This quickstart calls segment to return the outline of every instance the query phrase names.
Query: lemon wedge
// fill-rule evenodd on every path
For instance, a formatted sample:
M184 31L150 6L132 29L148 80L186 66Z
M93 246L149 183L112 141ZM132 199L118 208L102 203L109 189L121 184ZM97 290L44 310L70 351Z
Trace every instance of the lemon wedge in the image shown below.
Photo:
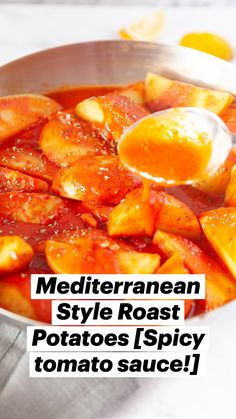
M156 40L160 33L163 29L165 22L165 18L164 11L159 10L155 12L126 27L122 28L119 32L120 37L123 39L129 40L148 41L152 41Z
M227 60L231 60L234 54L233 50L229 43L222 37L212 33L204 32L197 33L191 33L187 34L180 40L179 44L183 46L188 47L202 51L215 56L222 59Z

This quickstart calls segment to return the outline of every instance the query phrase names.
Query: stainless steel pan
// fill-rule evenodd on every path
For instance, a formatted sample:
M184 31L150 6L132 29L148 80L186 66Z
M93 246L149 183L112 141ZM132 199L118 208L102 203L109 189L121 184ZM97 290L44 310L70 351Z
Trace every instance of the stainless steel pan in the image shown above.
M30 92L46 92L64 86L70 87L78 85L108 85L129 83L143 79L147 71L155 72L168 77L196 84L228 91L236 95L236 67L219 59L200 52L183 47L132 41L99 41L74 44L50 49L27 56L0 67L0 96L5 95ZM7 317L9 321L25 324L33 323L28 319L16 315L0 308L0 315Z
M198 51L178 46L170 46L152 43L128 41L99 41L74 44L50 49L24 57L1 67L0 72L0 95L27 92L41 92L57 88L64 85L86 85L91 84L104 85L124 83L128 83L143 79L147 71L151 71L177 79L228 91L236 95L236 67L226 62Z

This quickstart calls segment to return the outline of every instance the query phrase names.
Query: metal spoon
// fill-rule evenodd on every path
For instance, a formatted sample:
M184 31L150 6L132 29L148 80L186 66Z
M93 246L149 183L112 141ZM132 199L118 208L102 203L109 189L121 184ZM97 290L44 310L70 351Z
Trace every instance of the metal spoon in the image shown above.
M142 123L143 120L153 119L153 117L158 117L161 115L170 118L172 117L173 108L161 111L151 114L132 125L121 137L118 144L118 152L123 164L131 171L144 178L156 183L169 186L170 185L191 184L195 184L217 171L217 170L225 160L230 150L235 143L236 145L236 136L233 136L225 124L217 115L210 111L202 108L192 107L185 107L181 108L176 108L173 110L181 113L181 124L183 121L183 129L185 128L184 124L192 123L199 133L205 133L212 142L212 150L210 158L206 168L197 178L185 179L180 181L162 176L158 177L154 176L149 170L142 171L139 167L139 162L136 164L131 164L120 154L121 146L126 139L128 134L132 133L132 130ZM140 146L140 162L142 159L142 154L143 150ZM136 142L136 151L138 146Z

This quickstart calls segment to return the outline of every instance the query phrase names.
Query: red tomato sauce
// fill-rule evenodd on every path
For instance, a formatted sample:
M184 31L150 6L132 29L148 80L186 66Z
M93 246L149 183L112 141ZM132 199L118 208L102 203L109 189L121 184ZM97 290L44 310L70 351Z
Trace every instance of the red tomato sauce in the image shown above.
M65 109L74 107L81 101L90 97L95 96L99 96L108 94L113 92L119 90L119 87L105 86L82 86L82 87L65 90L60 90L48 93L47 96L53 99L62 105Z

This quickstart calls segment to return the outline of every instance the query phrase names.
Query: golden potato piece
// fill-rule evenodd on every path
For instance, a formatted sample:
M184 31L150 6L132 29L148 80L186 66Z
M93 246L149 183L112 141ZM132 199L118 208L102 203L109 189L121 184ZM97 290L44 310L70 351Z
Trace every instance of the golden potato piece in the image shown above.
M135 251L125 244L106 237L105 233L98 230L93 230L92 232L88 232L81 236L73 239L66 243L53 240L48 240L45 245L46 258L49 265L53 272L58 273L115 273L134 274L153 273L158 267L160 263L160 256L156 254L143 253Z
M221 118L233 134L236 134L236 103L232 103L230 106L225 109L223 113L220 114Z
M19 95L7 96L0 98L0 144L8 138L16 134L22 130L33 124L42 117L46 117L51 114L58 111L61 107L57 102L45 96L32 94L21 94Z
M13 192L3 193L2 192L0 202L0 216L11 220L18 221L35 224L47 224L53 221L65 210L66 206L62 199L58 197L46 194L41 193Z
M236 165L234 165L231 171L231 176L230 180L226 189L225 196L225 205L228 206L236 207Z
M173 255L176 251L181 254L184 264L191 273L198 274L206 274L206 299L199 302L204 310L211 310L223 305L236 298L236 283L230 273L224 269L219 262L207 254L193 242L183 237L168 233L165 233L161 231L157 231L154 237L154 242L165 256L169 257Z
M0 274L13 272L18 271L28 265L31 260L33 256L33 251L30 245L23 240L23 239L18 236L2 236L0 239Z
M18 315L24 316L31 319L36 319L36 314L34 309L30 300L26 298L26 296L22 294L21 289L16 285L10 281L8 282L9 276L4 277L0 279L0 306L4 309L17 314ZM25 279L19 278L23 281ZM15 276L16 274L11 275Z
M101 124L104 123L105 117L104 112L101 105L97 99L96 97L94 98L90 98L86 99L78 104L76 107L75 111L77 115L81 118L86 121L101 123Z
M94 240L89 237L80 237L73 243L66 243L50 240L46 242L45 249L47 262L52 271L56 273L68 274L85 273L83 274L90 273L97 274L121 273L116 256L116 251L109 248L109 242L101 242Z
M198 107L205 108L217 114L219 114L233 102L233 96L229 93L195 86L191 84L173 80L151 73L148 73L145 80L145 94L146 102L151 111L154 112L168 108L181 107Z
M48 192L49 188L48 183L40 179L35 178L17 171L10 169L6 167L0 167L0 193L5 192L17 191L22 192Z
M183 236L192 240L196 240L200 239L201 235L201 231L198 219L191 209L183 202L171 195L161 191L158 194L158 198L161 204L162 204L160 210L157 214L156 219L156 227L160 230L176 234Z
M112 156L99 156L91 157L80 158L74 166L60 170L55 177L53 183L53 191L61 196L73 199L96 204L117 204L125 197L126 193L133 189L140 184L140 180L138 179L124 168L121 164L118 157Z
M166 261L165 263L161 265L161 266L157 271L158 274L188 274L189 272L187 268L186 268L184 264L183 259L180 253L176 252L174 252Z
M138 188L128 193L125 198L110 212L108 220L108 231L110 236L152 236L157 228L164 231L178 234L193 239L199 239L201 235L200 225L197 218L191 209L181 201L163 191L158 192L150 189L149 200L143 200L142 193L142 188Z
M216 172L209 176L207 178L195 185L195 187L209 194L224 195L228 184L230 180L231 170L236 163L236 147L233 147L230 151L225 161L219 168Z
M81 102L77 105L75 111L76 115L83 119L83 120L92 122L99 130L100 134L105 138L118 141L125 129L126 129L139 119L147 115L149 113L142 107L129 98L118 94L111 93L104 96L96 97L92 97Z
M121 271L122 273L127 274L153 274L160 264L160 256L157 254L146 253L134 251L127 251L121 250L117 252L117 257Z
M148 236L152 237L154 233L155 227L155 222L156 206L152 205L149 200L145 201L142 198L142 188L138 188L130 192L126 195L125 199L120 202L111 212L108 218L108 222L107 226L109 235L118 237L141 236Z
M236 280L236 208L230 208L232 207L224 208L223 207L215 210L210 211L203 213L200 217L200 222L205 235L215 251L231 272Z
M74 163L81 157L93 155L105 155L111 153L111 149L107 141L101 138L92 126L88 122L80 121L69 113L59 112L56 116L49 121L44 127L41 132L39 140L39 146L48 159L52 162L62 167L66 167Z
M144 95L144 82L139 82L130 85L118 91L118 94L120 94L127 97L139 105L144 105L145 100Z
M45 180L51 182L53 178L59 169L58 167L48 160L44 154L36 149L29 145L19 145L21 146L16 146L4 148L0 149L0 166L6 167L10 169L16 170L31 176Z

